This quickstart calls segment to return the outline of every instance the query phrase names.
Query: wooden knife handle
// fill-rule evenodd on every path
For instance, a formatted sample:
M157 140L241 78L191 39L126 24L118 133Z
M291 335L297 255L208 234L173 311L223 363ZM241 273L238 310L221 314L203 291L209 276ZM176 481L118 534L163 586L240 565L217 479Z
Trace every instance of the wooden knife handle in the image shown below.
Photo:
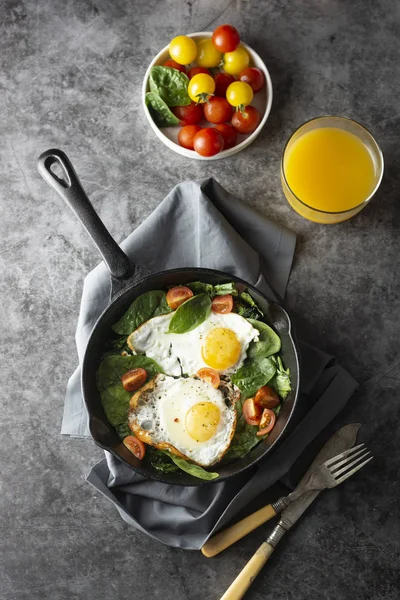
M272 518L277 514L271 504L264 507L238 522L225 530L220 532L208 540L201 549L202 553L207 557L213 557L258 527Z
M240 600L249 588L260 571L270 557L274 550L273 546L266 542L264 542L258 549L221 598L220 600Z

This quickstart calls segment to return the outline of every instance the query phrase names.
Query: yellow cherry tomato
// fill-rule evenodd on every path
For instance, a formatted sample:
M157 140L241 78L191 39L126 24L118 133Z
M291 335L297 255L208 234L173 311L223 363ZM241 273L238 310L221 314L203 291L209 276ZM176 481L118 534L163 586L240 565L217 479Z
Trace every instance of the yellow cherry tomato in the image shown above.
M188 89L188 93L191 100L197 103L204 103L208 101L209 97L213 95L215 90L215 81L209 74L199 73L193 77L189 82Z
M172 59L176 61L177 63L182 65L186 65L194 61L196 57L197 51L197 47L195 41L191 38L187 36L182 35L176 37L170 42L169 49L169 53Z
M250 85L244 82L237 81L230 84L227 89L226 94L227 101L234 107L244 107L250 104L253 98L253 91Z
M223 61L223 65L224 71L232 75L237 75L241 73L241 71L248 67L250 62L250 58L248 53L243 46L238 46L235 51L229 52L224 54Z
M217 67L220 63L222 58L222 54L216 48L211 39L204 39L197 43L197 55L196 62L198 66L203 67L210 68Z

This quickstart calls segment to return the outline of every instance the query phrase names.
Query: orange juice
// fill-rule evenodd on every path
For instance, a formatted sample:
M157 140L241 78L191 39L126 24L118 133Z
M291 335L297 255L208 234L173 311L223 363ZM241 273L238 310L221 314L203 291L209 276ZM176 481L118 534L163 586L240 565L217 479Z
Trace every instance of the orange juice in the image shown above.
M342 128L327 126L309 130L290 141L285 151L282 167L283 171L282 177L284 192L289 202L297 212L309 219L321 222L337 222L348 218L360 210L355 208L368 199L375 189L379 175L373 158L368 148L358 136ZM332 213L343 213L333 218ZM330 213L326 218L323 213Z

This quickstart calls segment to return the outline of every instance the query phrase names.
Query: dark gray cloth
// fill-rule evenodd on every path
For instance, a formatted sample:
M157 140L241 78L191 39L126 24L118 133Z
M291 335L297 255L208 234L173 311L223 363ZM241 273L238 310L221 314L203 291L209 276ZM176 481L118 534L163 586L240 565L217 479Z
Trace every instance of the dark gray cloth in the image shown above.
M290 470L307 446L341 410L357 387L356 382L333 358L306 344L300 344L300 358L302 379L300 400L289 431L276 449L249 471L228 481L212 483L199 487L172 486L148 480L130 470L110 454L92 469L87 480L114 503L123 519L141 531L168 545L188 549L199 549L211 534L227 523L255 497L280 479L290 488L296 483ZM295 246L294 233L272 223L268 218L240 202L211 178L196 182L185 182L176 186L154 212L120 245L128 255L151 271L187 266L215 268L243 278L271 297L282 299L285 293ZM88 275L85 282L77 333L78 354L81 360L92 327L108 301L110 285L105 267L102 263ZM62 432L72 435L87 435L87 420L83 405L80 387L80 371L78 367L68 385Z

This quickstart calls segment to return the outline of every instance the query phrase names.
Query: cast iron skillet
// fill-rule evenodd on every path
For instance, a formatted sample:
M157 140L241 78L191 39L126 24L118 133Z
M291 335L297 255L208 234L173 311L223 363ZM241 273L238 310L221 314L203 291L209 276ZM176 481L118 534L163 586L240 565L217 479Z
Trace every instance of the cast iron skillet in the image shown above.
M215 270L198 268L182 268L165 271L150 275L140 267L132 263L113 239L95 211L83 189L73 167L65 153L54 148L43 153L38 160L38 171L44 179L64 200L76 215L97 247L110 273L111 279L111 296L109 304L93 328L82 364L82 390L89 417L90 432L96 444L120 459L124 464L148 478L171 484L199 486L208 483L182 472L164 473L135 458L123 444L106 418L96 385L96 373L107 341L111 333L111 328L138 295L153 289L166 289L171 286L198 280L215 284L234 281L248 287L252 295L263 311L268 321L281 337L282 343L281 355L286 366L290 368L293 389L285 401L275 427L269 436L259 444L245 457L230 463L212 467L221 474L217 481L232 477L250 468L267 455L285 431L293 414L298 394L299 380L298 354L291 333L291 322L285 310L246 282L229 274ZM63 173L59 176L52 170L52 166Z

